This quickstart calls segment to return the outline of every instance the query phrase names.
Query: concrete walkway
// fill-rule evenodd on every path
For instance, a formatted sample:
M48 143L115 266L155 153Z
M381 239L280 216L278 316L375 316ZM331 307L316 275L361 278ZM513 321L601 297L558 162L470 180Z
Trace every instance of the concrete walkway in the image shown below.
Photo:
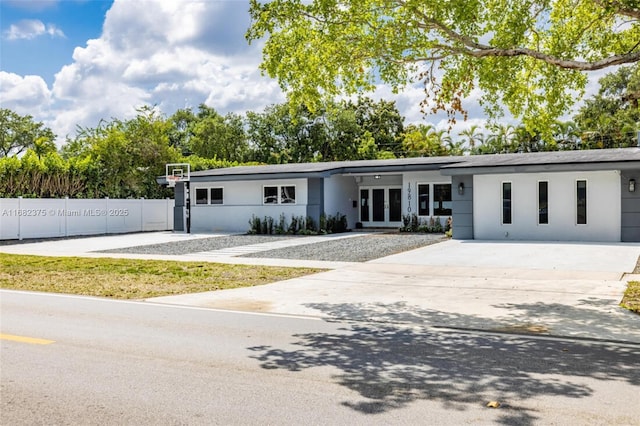
M148 299L153 302L224 309L315 316L331 319L401 323L423 327L442 327L577 338L640 344L640 316L618 307L628 279L638 278L626 274L634 270L640 251L639 244L626 244L448 241L364 263L326 262L234 257L241 253L265 247L247 247L213 253L195 253L179 256L105 254L93 251L213 236L164 233L151 233L0 246L0 252L48 255L154 258L288 266L311 266L332 269L326 272L257 287ZM307 243L311 240L293 239L292 244ZM322 237L308 237L317 242L323 241Z

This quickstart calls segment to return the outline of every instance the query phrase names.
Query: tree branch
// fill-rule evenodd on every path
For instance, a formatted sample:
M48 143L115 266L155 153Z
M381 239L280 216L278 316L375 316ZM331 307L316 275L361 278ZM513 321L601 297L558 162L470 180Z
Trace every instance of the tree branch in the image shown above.
M452 45L440 44L436 46L438 50L480 58L485 57L506 57L527 56L561 68L585 71L594 71L617 65L636 62L640 61L640 52L633 53L634 48L626 54L609 56L594 62L564 59L532 49L522 47L500 48L476 42L473 38L458 33L442 22L429 17L422 12L414 8L413 12L421 17L422 22L415 22L416 26L428 30L438 30L445 34L449 39L462 45L462 48ZM399 4L407 5L403 0L397 0ZM600 2L603 0L595 0Z
M615 9L616 13L617 14L630 17L636 19L640 19L640 7L631 7L624 4L623 2L614 0L602 1L604 0L594 0L594 2L604 9L611 8Z

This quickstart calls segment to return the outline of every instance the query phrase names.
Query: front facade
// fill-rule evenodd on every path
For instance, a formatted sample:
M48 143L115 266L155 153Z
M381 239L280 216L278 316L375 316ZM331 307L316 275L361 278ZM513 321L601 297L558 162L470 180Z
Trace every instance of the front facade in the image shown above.
M640 148L455 157L442 157L238 167L194 172L189 183L190 232L247 232L252 217L310 217L317 222L321 214L346 216L349 228L400 228L405 216L417 215L422 220L436 219L444 223L450 216L453 220L453 237L460 239L579 241L640 241L640 196L634 185L640 177ZM181 210L181 199L188 200L180 183L176 189L176 207ZM175 230L186 229L177 219Z

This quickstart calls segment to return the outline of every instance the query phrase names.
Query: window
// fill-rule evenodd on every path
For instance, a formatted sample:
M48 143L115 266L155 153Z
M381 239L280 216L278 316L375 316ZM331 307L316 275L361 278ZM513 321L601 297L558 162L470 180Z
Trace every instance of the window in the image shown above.
M292 185L287 186L263 186L263 204L296 204L296 187Z
M195 192L196 196L195 203L196 205L223 204L223 188L196 188Z
M361 189L360 192L360 220L363 222L368 222L369 220L369 190L367 189Z
M434 216L448 216L452 214L452 203L451 184L433 184L433 200Z
M428 184L418 184L418 216L430 216L430 202L429 198L430 192L430 188Z
M577 224L587 224L587 184L586 180L577 180L576 183L576 220Z
M208 188L196 188L196 205L204 205L208 204Z
M539 181L538 184L538 224L548 224L548 181Z
M502 182L502 224L512 224L512 205L511 182Z
M223 188L211 188L210 195L210 204L223 204Z
M276 186L265 186L264 189L264 198L263 203L266 204L277 204L278 202L278 187Z
M296 202L295 186L282 186L281 189L281 195L280 202L284 204L295 204Z

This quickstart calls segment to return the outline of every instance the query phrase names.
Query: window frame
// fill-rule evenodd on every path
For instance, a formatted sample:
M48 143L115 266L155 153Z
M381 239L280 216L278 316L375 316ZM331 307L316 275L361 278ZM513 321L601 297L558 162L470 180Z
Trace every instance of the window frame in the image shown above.
M501 190L501 225L513 225L513 185L512 181L503 181L500 186ZM508 217L509 221L505 221L505 189L505 185L509 184L509 196L508 200L509 204L509 213Z
M297 205L297 184L277 184L275 185L262 185L262 204L267 206L272 205ZM293 202L283 202L283 188L293 187ZM267 197L265 193L266 188L276 188L275 198L276 196L275 202L266 202ZM273 197L273 195L269 195L269 197Z
M416 204L416 211L418 216L425 217L430 217L432 209L431 200L431 196L432 192L431 188L432 184L430 183L422 183L418 182L416 189L416 194L417 199ZM427 214L422 214L420 206L420 187L427 187L427 204L426 208Z
M432 216L437 217L452 216L453 212L453 188L451 182L442 182L440 183L432 183L431 200ZM450 210L449 213L436 213L436 208L434 203L436 202L436 186L444 186L449 185L449 190L450 200L443 200L443 203L447 202L451 203L451 207L447 209L443 208L443 210Z
M198 187L194 188L196 196L193 200L194 206L217 205L224 205L224 186L208 186L206 187ZM222 197L219 203L212 203L212 190L217 189L222 190ZM203 191L201 190L205 190L207 195L206 203L199 203L197 195L198 191Z
M537 199L538 215L538 225L549 225L549 180L540 180L538 182L537 189L538 201ZM546 220L545 222L541 221L541 194L540 187L542 183L546 184L545 196Z
M574 189L575 187L575 205L575 222L576 226L584 226L588 225L588 183L587 179L576 179ZM584 184L584 206L579 205L580 200L579 197L579 185L582 181ZM584 223L580 223L580 210L584 208Z
M279 185L279 204L282 204L293 205L297 204L297 194L296 185ZM293 196L292 201L285 201L285 188L293 188ZM290 195L287 199L287 200L291 200Z
M209 190L209 205L224 205L224 187L210 187ZM221 192L220 202L213 202L213 198L212 193L213 195L213 190L220 190Z

